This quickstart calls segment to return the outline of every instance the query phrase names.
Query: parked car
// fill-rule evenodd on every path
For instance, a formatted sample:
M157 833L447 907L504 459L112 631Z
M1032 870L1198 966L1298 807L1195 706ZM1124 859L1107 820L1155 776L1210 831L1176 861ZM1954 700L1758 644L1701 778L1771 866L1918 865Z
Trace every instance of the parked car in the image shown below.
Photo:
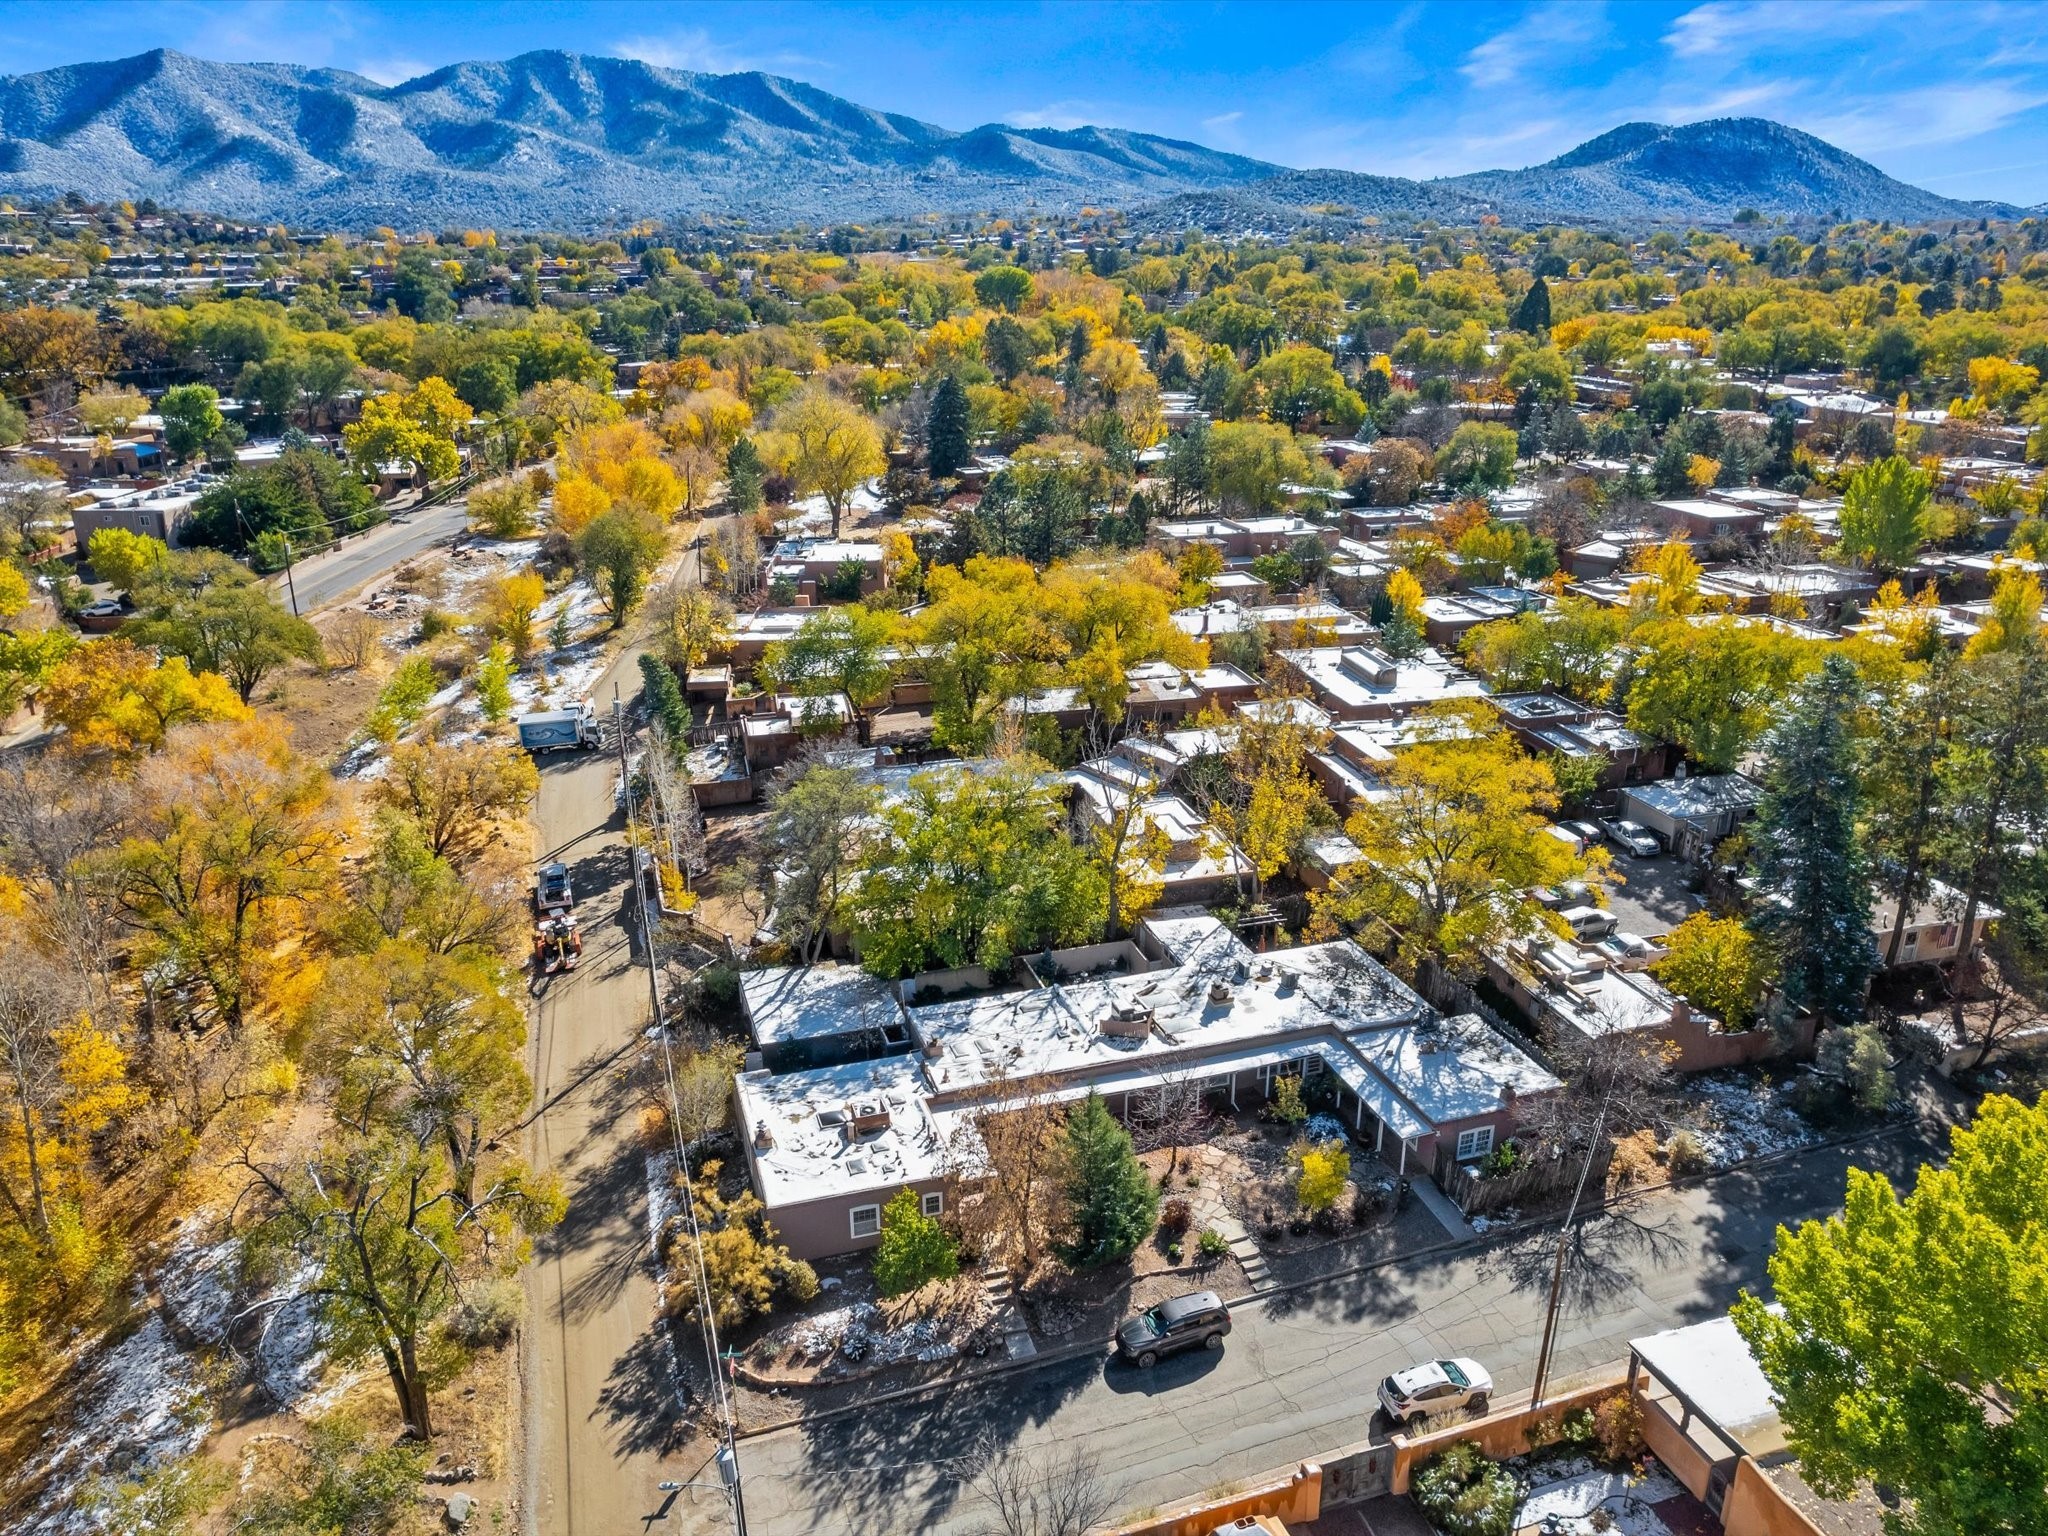
M1602 821L1601 826L1612 840L1627 853L1637 857L1654 857L1661 853L1662 846L1655 834L1639 823L1624 818Z
M1623 970L1643 970L1664 956L1669 950L1645 936L1617 929L1599 940L1593 947L1615 968Z
M1602 939L1617 929L1619 920L1612 911L1590 905L1582 905L1563 909L1558 914L1579 941L1586 942Z
M1142 1368L1151 1368L1162 1356L1196 1346L1219 1350L1231 1328L1230 1312L1222 1300L1214 1291L1200 1291L1168 1299L1125 1323L1117 1333L1117 1353Z
M568 868L564 863L554 862L544 867L540 872L534 891L535 912L542 914L569 910L574 904Z
M1590 904L1592 892L1589 884L1581 881L1565 881L1556 886L1541 886L1533 888L1530 894L1545 908L1553 910Z
M1567 821L1560 823L1577 836L1583 847L1589 848L1597 845L1602 841L1603 829L1597 821L1580 819Z
M1477 1362L1467 1357L1426 1362L1383 1379L1377 1395L1391 1422L1416 1431L1433 1416L1462 1408L1485 1412L1492 1388L1491 1375Z

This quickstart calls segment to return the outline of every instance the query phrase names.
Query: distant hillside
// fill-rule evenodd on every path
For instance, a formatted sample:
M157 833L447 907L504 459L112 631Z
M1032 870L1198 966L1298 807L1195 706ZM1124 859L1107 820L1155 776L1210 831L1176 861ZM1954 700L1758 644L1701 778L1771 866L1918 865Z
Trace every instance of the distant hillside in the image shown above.
M776 225L807 220L905 217L933 210L1133 204L1187 189L1239 184L1275 173L1277 166L1150 135L1094 128L1066 131L986 126L962 134L862 107L798 82L757 73L716 76L673 71L633 61L538 51L502 63L457 64L388 89L355 74L282 65L217 64L162 50L131 58L0 79L0 191L22 196L154 197L180 206L321 225L484 223L520 228L580 228L650 216L733 216Z
M583 230L649 217L745 219L757 224L898 219L933 211L1068 211L1089 203L1139 210L1140 225L1237 231L1429 218L1463 222L1490 210L1511 221L1728 222L1740 207L1795 217L1863 216L1915 221L2017 213L2004 205L1961 203L1909 186L1811 136L1759 119L1620 127L1542 166L1421 182L1333 170L1297 171L1152 135L1094 127L1065 131L988 125L962 133L863 107L799 82L763 74L703 75L566 52L532 52L507 61L457 64L390 88L346 72L270 64L220 64L163 51L0 79L0 192L21 197L155 198L171 205L318 227L482 225Z
M1957 201L1899 182L1868 163L1811 135L1762 118L1731 118L1679 126L1627 123L1535 168L1481 172L1433 181L1430 185L1484 200L1502 212L1554 221L1727 222L1742 208L1795 218L1886 218L1910 222L2020 214L2008 205Z

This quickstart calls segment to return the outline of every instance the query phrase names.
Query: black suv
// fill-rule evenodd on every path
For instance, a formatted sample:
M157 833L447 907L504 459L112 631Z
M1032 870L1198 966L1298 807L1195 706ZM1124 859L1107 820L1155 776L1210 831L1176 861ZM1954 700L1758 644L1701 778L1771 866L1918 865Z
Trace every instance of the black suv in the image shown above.
M1124 1358L1145 1369L1154 1365L1161 1356L1198 1345L1220 1350L1224 1336L1231 1331L1230 1311L1215 1292L1203 1291L1168 1299L1121 1326L1117 1336L1117 1351Z

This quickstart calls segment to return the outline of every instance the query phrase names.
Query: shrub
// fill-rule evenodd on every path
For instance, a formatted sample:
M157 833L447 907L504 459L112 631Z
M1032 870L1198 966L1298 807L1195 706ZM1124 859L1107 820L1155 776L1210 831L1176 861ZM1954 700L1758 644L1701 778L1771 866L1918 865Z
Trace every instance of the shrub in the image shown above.
M1471 1442L1458 1442L1425 1464L1415 1477L1410 1490L1419 1509L1442 1536L1510 1536L1518 1500L1518 1488L1512 1475L1503 1467L1485 1458Z
M509 1341L523 1314L524 1298L520 1283L512 1277L500 1277L487 1283L470 1286L461 1302L448 1318L445 1327L448 1336L458 1343L471 1348L493 1347Z
M1481 1175L1487 1178L1503 1177L1513 1172L1522 1160L1519 1148L1513 1142L1501 1142L1494 1147L1481 1164Z
M1889 1053L1883 1034L1875 1025L1862 1024L1834 1029L1823 1035L1816 1052L1816 1067L1825 1076L1840 1082L1858 1108L1871 1112L1883 1111L1895 1094L1895 1082L1889 1067Z
M502 722L510 712L512 701L510 678L512 667L511 651L501 642L493 644L486 656L479 662L477 672L477 696L484 719L492 723Z
M1645 1447L1642 1431L1642 1412L1631 1394L1623 1389L1601 1399L1592 1409L1595 1435L1607 1463L1617 1466L1633 1462L1640 1457Z
M1597 1437L1596 1415L1591 1407L1581 1407L1564 1416L1559 1425L1558 1436L1560 1443L1575 1449L1583 1449L1592 1445Z
M456 616L444 610L430 606L422 611L418 621L418 637L421 642L430 642L454 632L459 625Z
M1197 1251L1203 1258L1219 1258L1228 1251L1228 1242L1219 1231L1213 1228L1205 1228L1199 1235L1197 1241Z
M1376 1185L1355 1189L1351 1207L1351 1217L1354 1225L1363 1226L1378 1218L1383 1204L1382 1192Z
M1306 1121L1309 1112L1303 1100L1299 1079L1290 1076L1278 1078L1268 1111L1275 1120L1290 1126L1299 1125Z
M815 1269L806 1261L790 1259L782 1271L779 1282L779 1299L784 1305L803 1306L816 1299L821 1289Z
M958 1273L958 1250L935 1217L924 1215L917 1192L906 1187L889 1201L883 1212L881 1235L874 1262L874 1276L879 1293L889 1297L913 1291L934 1280L949 1279Z
M1192 1210L1189 1202L1183 1198L1176 1197L1166 1200L1162 1206L1159 1224L1161 1230L1171 1236L1179 1236L1189 1230L1192 1220Z
M1299 1148L1293 1155L1296 1166L1296 1199L1302 1209L1313 1214L1330 1210L1341 1195L1350 1173L1350 1157L1340 1142L1332 1140L1317 1145Z
M1642 1130L1616 1140L1609 1176L1611 1183L1618 1188L1628 1188L1651 1177L1657 1170L1656 1139L1654 1131Z
M1707 1171L1710 1165L1707 1155L1696 1137L1691 1131L1682 1128L1673 1132L1665 1145L1665 1155L1670 1172L1675 1177L1686 1177Z
M493 538L510 539L523 537L531 532L534 524L538 496L531 482L515 480L473 492L467 501L471 524Z
M368 722L368 730L378 741L391 742L417 721L441 685L431 660L417 654L402 663L380 692Z
M1184 1250L1181 1242L1177 1239L1167 1244L1166 1255L1170 1262L1177 1264L1181 1262Z

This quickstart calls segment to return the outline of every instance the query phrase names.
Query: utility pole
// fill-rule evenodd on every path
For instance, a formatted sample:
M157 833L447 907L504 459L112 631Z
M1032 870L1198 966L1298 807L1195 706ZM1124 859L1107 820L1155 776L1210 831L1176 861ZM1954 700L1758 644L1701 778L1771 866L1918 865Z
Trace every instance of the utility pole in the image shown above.
M640 936L647 967L653 1025L660 1046L671 1134L679 1171L686 1185L682 1204L690 1232L698 1316L714 1400L719 1410L723 1443L716 1457L720 1481L730 1498L735 1536L748 1536L735 1424L716 1324L686 1150L682 1141L672 1048L663 1008L651 902L630 837L638 816L627 747L626 715L619 686L615 681L612 713L626 806L629 864L633 871ZM653 870L657 883L660 877L658 862Z
M286 565L287 584L291 610L295 617L300 615L296 600L293 566L294 558L291 542L287 534L283 539Z
M1561 1310L1564 1270L1570 1236L1604 1130L1615 1084L1610 1075L1586 1149L1572 1199L1558 1234L1543 1331L1531 1393L1531 1410L1541 1407L1548 1382L1556 1330Z

